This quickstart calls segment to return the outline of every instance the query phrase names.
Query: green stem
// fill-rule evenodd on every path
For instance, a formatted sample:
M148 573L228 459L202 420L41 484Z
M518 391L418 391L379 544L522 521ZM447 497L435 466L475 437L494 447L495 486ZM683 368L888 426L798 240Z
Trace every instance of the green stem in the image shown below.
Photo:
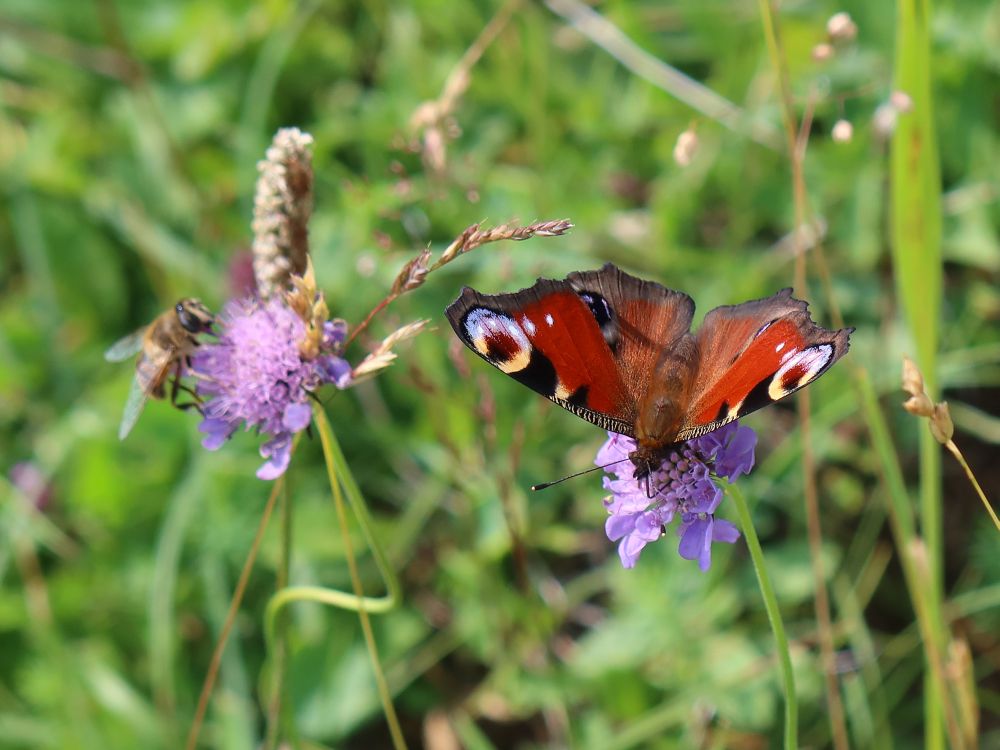
M779 659L785 703L785 731L784 746L785 750L795 750L797 745L798 706L790 650L780 611L771 581L768 575L761 547L753 525L749 509L742 493L734 484L726 487L735 504L744 536L749 550L769 621L771 626Z
M265 620L265 632L269 651L273 653L277 617L286 604L296 601L312 601L357 612L374 673L377 688L395 750L405 750L407 746L392 701L392 696L384 675L368 613L382 613L393 609L399 600L399 586L374 535L371 522L361 494L337 443L321 405L316 403L313 409L314 421L322 444L329 483L332 491L351 581L353 593L313 586L288 587L276 593L268 604ZM368 542L387 589L387 594L381 597L365 597L350 536L344 497L345 493Z
M944 445L953 455L965 472L968 479L978 495L988 514L998 531L1000 531L1000 519L992 507L981 486L965 459L963 455L953 440L950 440Z
M281 617L276 624L277 633L275 643L272 692L267 708L266 734L264 746L265 750L275 750L278 746L279 738L282 728L287 732L294 732L294 723L290 718L284 698L285 682L287 667L288 643L288 617ZM292 540L292 509L286 482L282 482L282 489L280 494L281 510L281 526L280 530L281 550L276 578L276 593L280 593L288 586Z

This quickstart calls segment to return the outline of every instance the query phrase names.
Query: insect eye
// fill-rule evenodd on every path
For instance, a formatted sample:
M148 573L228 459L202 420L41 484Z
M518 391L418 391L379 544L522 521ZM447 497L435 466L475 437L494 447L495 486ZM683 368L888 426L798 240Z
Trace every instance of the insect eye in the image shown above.
M204 323L198 316L182 304L179 303L176 307L178 318L181 325L184 329L192 333L200 333L204 328Z

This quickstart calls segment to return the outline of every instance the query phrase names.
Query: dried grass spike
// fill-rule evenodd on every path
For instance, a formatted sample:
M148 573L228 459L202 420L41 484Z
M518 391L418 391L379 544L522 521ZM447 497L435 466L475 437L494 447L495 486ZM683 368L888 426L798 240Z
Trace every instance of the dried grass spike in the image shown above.
M390 365L396 359L397 354L391 350L397 345L417 335L425 328L429 321L424 319L412 322L398 329L385 338L352 372L352 381L356 383L370 378Z
M430 249L423 249L420 254L405 264L394 281L392 288L392 295L397 296L402 293L415 289L423 284L429 270L428 264L431 254Z
M278 131L266 153L266 158L258 163L259 176L256 187L252 228L254 236L253 245L254 270L259 296L264 299L288 288L291 276L305 274L308 257L308 222L312 209L312 192L313 180L311 147L313 140L311 136L295 128L286 128Z

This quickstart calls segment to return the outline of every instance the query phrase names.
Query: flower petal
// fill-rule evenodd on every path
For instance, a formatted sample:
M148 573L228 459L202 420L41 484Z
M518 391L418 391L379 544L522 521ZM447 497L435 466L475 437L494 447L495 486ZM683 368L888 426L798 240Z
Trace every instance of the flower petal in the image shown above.
M622 564L624 568L630 568L634 567L642 550L647 543L645 539L635 534L630 534L623 539L618 548L619 556Z
M735 525L728 521L723 519L716 519L713 527L712 542L735 543L740 536L740 532Z
M714 513L723 496L722 490L710 479L706 478L697 482L693 485L683 506L686 511L692 513Z
M620 515L613 515L606 520L605 529L606 534L611 541L616 541L628 534L632 533L635 527L638 514L624 514Z
M678 550L681 557L690 560L699 560L699 564L703 570L707 570L707 565L701 564L706 546L710 544L711 521L707 518L698 518L682 526L681 537Z
M718 452L715 461L715 472L732 483L740 474L749 474L754 465L757 436L753 429L741 425L734 432L723 449Z
M636 520L634 534L649 542L657 540L662 535L662 525L659 519L659 514L655 511L650 511L639 514Z
M343 343L346 337L348 326L347 322L340 318L326 321L323 328L323 340L324 346L333 348Z
M612 493L612 502L606 505L611 513L632 513L644 510L651 504L651 500L635 480L631 479L609 479L606 475L603 479L604 488Z
M349 386L352 381L352 367L345 359L338 357L331 356L323 359L324 380L332 383L339 389L343 389Z
M216 450L226 442L235 430L235 425L221 419L209 418L204 418L198 427L198 431L206 434L202 441L202 446L206 449L212 451Z
M261 466L256 473L257 478L266 481L276 479L286 471L290 461L291 453L291 434L283 433L262 445L260 451L261 456L270 459Z
M310 405L305 403L292 403L285 409L282 420L283 426L290 432L297 432L303 430L310 423L312 411Z

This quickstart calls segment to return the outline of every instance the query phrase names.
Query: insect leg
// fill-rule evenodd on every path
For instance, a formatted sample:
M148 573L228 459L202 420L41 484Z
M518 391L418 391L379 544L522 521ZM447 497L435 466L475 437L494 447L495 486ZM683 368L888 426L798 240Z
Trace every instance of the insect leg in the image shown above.
M195 390L186 385L181 382L182 362L177 362L171 381L171 405L181 410L186 410L194 408L201 414L204 414L201 408L202 400ZM193 397L194 401L182 403L178 403L177 398L180 391L184 391Z

